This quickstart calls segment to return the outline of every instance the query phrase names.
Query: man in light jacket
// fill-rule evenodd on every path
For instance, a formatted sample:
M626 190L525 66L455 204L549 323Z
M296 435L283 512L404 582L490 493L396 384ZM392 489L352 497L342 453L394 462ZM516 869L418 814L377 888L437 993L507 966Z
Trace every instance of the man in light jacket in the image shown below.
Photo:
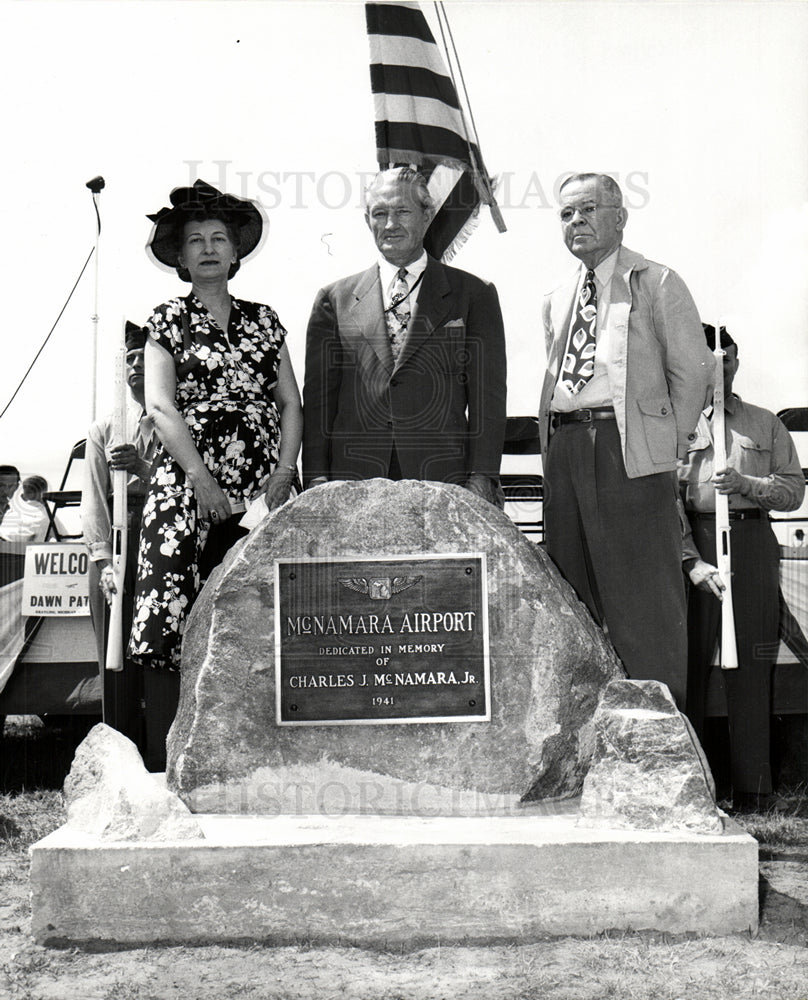
M560 218L565 245L582 262L570 279L545 297L543 315L548 361L539 412L545 488L544 517L548 552L597 621L604 626L630 677L657 679L667 684L680 707L684 707L687 663L686 610L681 558L682 527L677 508L676 460L684 455L712 386L713 359L704 342L699 315L687 287L675 272L621 246L627 214L618 185L607 175L583 173L570 176L560 188Z

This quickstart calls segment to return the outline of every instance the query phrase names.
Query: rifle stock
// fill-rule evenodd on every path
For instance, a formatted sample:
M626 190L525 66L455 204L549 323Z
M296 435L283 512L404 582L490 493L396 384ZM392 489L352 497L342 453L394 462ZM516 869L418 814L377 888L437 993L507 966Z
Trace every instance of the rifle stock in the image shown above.
M124 582L127 554L127 487L128 473L124 470L114 470L113 474L112 565L115 588L111 609L105 664L107 670L118 671L123 670L123 616ZM113 417L113 439L116 446L125 443L127 402L126 393L126 348L122 343L116 358L115 379L115 407Z
M738 665L732 591L730 529L728 496L715 489L716 565L725 588L723 592L721 608L721 627L720 664L723 669L736 669ZM724 470L727 464L725 426L723 359L726 352L720 347L720 326L716 325L716 348L715 349L716 368L713 407L713 419L714 472Z

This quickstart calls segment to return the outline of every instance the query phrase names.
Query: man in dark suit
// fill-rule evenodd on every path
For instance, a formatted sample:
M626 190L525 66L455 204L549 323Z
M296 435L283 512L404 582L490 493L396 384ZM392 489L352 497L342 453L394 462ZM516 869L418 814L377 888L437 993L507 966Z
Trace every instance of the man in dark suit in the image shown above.
M365 271L334 283L318 292L308 326L304 393L303 472L306 487L332 480L360 480L376 478L429 480L462 485L491 502L500 503L499 470L505 430L506 365L503 324L495 287L469 273L442 265L424 251L423 239L435 211L423 175L409 168L394 168L378 174L367 190L366 219L380 254L379 261Z

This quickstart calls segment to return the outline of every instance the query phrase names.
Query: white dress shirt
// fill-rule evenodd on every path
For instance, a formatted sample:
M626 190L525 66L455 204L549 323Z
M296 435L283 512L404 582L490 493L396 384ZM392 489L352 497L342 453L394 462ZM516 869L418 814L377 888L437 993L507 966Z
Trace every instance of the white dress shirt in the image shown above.
M390 308L394 288L400 267L389 262L384 257L380 257L378 262L384 309L386 310ZM419 280L426 269L428 258L426 251L423 251L421 256L415 261L406 266L407 274L405 280L410 291ZM406 300L410 307L408 312L413 313L420 289L420 283Z

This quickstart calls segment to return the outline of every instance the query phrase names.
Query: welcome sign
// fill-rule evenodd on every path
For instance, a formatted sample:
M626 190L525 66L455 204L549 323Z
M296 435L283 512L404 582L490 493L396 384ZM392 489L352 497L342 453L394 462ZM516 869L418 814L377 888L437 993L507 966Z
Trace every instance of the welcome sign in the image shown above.
M84 544L54 543L55 544L28 545L25 552L25 564L23 584L22 611L23 616L89 616L88 575L88 555Z

